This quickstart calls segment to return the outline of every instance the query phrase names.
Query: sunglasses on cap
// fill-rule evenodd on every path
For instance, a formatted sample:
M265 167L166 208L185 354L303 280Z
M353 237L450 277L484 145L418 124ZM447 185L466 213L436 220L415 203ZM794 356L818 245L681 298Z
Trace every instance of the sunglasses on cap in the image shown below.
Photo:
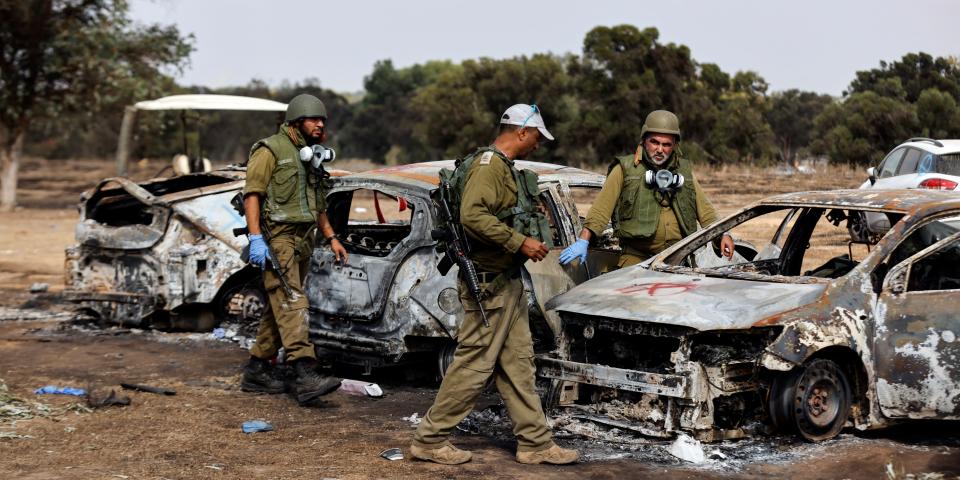
M530 104L531 110L532 108L531 113L527 116L521 124L519 129L523 129L527 123L531 118L539 113L539 109L537 105L534 103L535 104Z

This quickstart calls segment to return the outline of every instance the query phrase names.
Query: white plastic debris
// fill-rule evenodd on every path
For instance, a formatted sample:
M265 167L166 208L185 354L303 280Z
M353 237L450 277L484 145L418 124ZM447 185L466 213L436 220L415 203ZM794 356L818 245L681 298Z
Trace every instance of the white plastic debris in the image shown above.
M702 445L699 441L685 434L680 434L667 451L672 455L682 460L697 464L705 462L706 460Z
M34 283L30 286L29 291L31 293L41 293L46 292L49 288L49 283Z
M724 460L728 457L718 449L713 449L709 454L709 458L713 459Z
M413 426L415 426L419 425L422 420L422 418L418 416L418 412L414 412L408 417L402 417L402 421L403 420L410 422Z
M377 384L355 380L347 379L341 381L340 390L351 395L375 397L383 397L383 391Z

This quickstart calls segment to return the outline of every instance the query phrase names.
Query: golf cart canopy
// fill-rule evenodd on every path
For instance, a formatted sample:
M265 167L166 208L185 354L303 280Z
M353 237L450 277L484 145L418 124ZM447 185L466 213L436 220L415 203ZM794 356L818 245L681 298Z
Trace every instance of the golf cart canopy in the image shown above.
M230 95L202 94L188 94L186 95L176 95L164 97L157 99L138 102L132 107L139 110L236 110L259 111L274 111L281 112L286 110L287 104L271 100L249 97Z
M117 176L122 176L126 175L133 126L137 110L179 110L183 112L180 119L183 123L184 143L184 150L186 150L186 111L190 110L253 111L267 111L282 112L286 110L287 104L271 100L242 96L210 94L186 94L169 96L153 100L142 101L130 106L126 107L121 127L116 156ZM190 159L192 171L202 171L203 160L198 155Z

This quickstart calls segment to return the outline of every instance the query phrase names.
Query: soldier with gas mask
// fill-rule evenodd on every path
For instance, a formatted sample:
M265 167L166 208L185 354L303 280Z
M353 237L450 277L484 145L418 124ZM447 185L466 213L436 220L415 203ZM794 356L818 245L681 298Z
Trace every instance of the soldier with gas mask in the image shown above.
M611 220L617 237L623 250L618 264L620 268L639 263L659 253L683 238L694 233L699 226L706 226L717 220L717 214L693 174L690 163L683 157L678 147L681 137L677 115L665 110L655 110L647 116L641 130L641 142L634 154L619 156L609 167L608 174L600 193L591 207L578 240L561 252L560 263L566 264L577 258L585 263L590 240L600 234ZM735 248L733 239L725 233L720 243L721 254L731 259Z
M338 261L347 260L347 252L337 238L326 214L327 173L322 167L322 160L333 158L333 151L322 146L326 138L325 127L327 116L325 105L313 95L301 94L291 100L278 133L256 142L251 149L243 198L243 207L249 230L249 262L260 267L272 260L277 269L265 268L263 273L269 304L260 321L256 342L250 350L251 357L243 372L241 387L244 391L267 393L291 392L302 405L339 388L339 379L319 374L314 347L309 339L307 303L303 285L315 236L320 235L328 242ZM288 382L270 363L282 346L285 352L285 361L292 366L293 376Z

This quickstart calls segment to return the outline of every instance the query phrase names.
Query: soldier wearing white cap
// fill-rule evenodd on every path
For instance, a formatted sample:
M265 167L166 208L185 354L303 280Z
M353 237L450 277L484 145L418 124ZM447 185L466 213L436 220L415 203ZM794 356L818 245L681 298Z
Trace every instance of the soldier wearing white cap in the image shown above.
M528 260L541 261L549 251L549 228L538 206L537 175L529 170L517 170L513 161L532 153L543 140L553 140L536 105L517 104L507 109L501 117L499 132L492 145L482 148L457 163L450 186L459 196L459 220L470 243L469 257L475 264L482 290L482 303L489 325L485 323L479 306L462 279L458 283L465 314L458 335L458 347L433 404L417 428L410 450L414 458L446 464L463 464L473 458L471 453L453 446L447 438L455 426L473 410L476 401L491 375L513 422L517 443L517 462L532 464L541 463L566 464L578 461L579 453L554 444L536 389L532 339L528 319L528 301L520 276L521 266Z

